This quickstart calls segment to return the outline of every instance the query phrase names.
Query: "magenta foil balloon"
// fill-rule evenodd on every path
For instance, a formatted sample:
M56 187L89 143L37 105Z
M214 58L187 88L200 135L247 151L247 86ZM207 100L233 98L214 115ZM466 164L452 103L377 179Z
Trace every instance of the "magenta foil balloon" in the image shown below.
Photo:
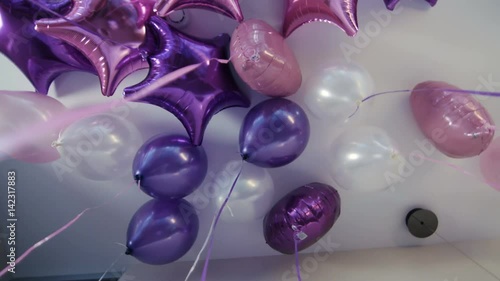
M270 247L284 254L293 254L295 251L295 241L297 241L298 251L303 250L311 246L323 237L332 227L340 215L341 211L341 201L338 192L332 187L328 185L320 183L311 183L300 187L288 194L275 204L266 216L263 223L265 240Z
M358 32L357 11L357 0L287 0L288 4L286 11L283 27L283 32L286 38L287 37L298 28L305 24L313 22L324 22L336 25L350 36L354 36Z
M188 202L184 200L168 200L164 201L153 199L144 204L134 215L129 224L127 234L127 249L126 254L130 255L144 263L154 265L161 265L170 263L176 261L187 253L193 245L196 240L199 228L199 219L193 206Z
M410 102L414 117L419 127L426 137L432 141L438 150L450 157L455 158L464 158L476 156L483 152L488 146L494 137L495 127L492 119L484 107L471 95L454 86L444 82L427 81L419 84L414 88L411 94Z
M188 138L180 136L159 135L147 141L139 150L134 160L133 165L134 178L144 192L153 197L163 199L172 199L182 198L192 193L203 181L207 173L208 162L206 154L203 147L193 145Z
M111 96L121 81L132 72L148 67L145 57L154 43L146 41L146 26L139 24L149 17L151 10L138 8L137 1L127 0L104 1L100 0L75 0L73 7L66 16L67 19L43 19L36 21L36 30L69 43L83 53L90 61L98 74L101 84L101 90L104 96Z
M95 72L87 59L83 56L73 47L61 41L35 31L35 25L31 22L35 18L45 14L41 12L37 12L37 9L25 1L2 1L0 5L0 51L16 65L32 83L36 91L40 93L47 94L51 83L61 74L70 71L76 71ZM58 12L64 11L71 2L70 1L62 2L42 1Z
M243 20L243 16L238 0L158 0L158 1L155 7L158 15L164 17L168 16L172 12L178 10L184 9L195 8L204 9L212 11L217 12L231 18L241 22Z
M302 76L300 67L294 54L280 34L267 23L258 19L252 19L244 22L237 27L233 34L230 47L233 66L238 74L245 83L254 90L265 95L275 97L282 97L291 95L297 92L301 85L302 81Z
M194 145L201 145L205 130L211 118L217 113L226 108L235 106L246 107L250 105L249 99L239 92L236 85L231 76L229 66L215 60L211 60L190 73L136 100L156 105L174 114L183 124ZM148 26L152 36L157 43L157 49L148 59L150 66L150 70L145 80L136 85L126 88L124 92L126 97L134 98L134 95L171 72L189 65L201 63L213 58L226 58L224 47L229 43L229 36L225 34L210 40L201 40L183 34L169 26L163 18L153 16Z
M384 1L386 5L387 9L391 10L391 11L395 9L396 5L401 1L399 0L384 0ZM431 6L435 6L436 5L438 0L426 0Z
M264 101L257 105L249 111L244 120L241 128L239 137L240 153L243 159L251 163L261 167L278 167L286 165L292 162L300 156L307 146L310 134L310 127L308 119L305 113L301 107L295 103L286 99L276 98Z

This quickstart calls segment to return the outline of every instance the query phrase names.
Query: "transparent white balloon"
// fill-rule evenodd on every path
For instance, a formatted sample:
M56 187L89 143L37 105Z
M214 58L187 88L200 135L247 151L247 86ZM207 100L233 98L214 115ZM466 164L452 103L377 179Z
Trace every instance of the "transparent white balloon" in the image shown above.
M221 216L221 220L228 222L244 222L256 220L263 218L273 205L274 187L273 181L269 173L266 169L246 163L242 172L235 186L232 194ZM217 211L221 207L229 192L230 188L240 169L242 161L232 161L227 164L222 171L218 173L214 182L214 207Z
M75 172L88 179L99 181L103 181L110 180L130 174L134 157L143 142L142 136L136 127L128 121L120 117L110 114L101 114L82 119L72 124L62 131L58 139L53 145L57 147L62 156L58 164L58 168L55 173Z
M343 122L356 110L358 103L373 92L374 88L374 83L370 74L362 67L353 63L343 62L338 62L333 65L314 74L306 81L304 89L304 101L309 111L316 117L320 119L338 122Z
M398 169L402 164L404 159L398 151L393 140L387 134L384 130L376 127L359 127L350 129L341 135L332 143L330 151L329 158L331 165L331 174L335 182L341 187L347 190L354 191L381 191L386 189L391 186L391 176L398 175Z

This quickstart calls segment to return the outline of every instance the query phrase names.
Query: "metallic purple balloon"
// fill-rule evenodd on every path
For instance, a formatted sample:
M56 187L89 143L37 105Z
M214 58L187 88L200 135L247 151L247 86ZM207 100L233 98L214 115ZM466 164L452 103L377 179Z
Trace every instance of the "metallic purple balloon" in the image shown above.
M9 12L18 16L22 16L27 18L31 21L41 18L53 18L54 16L43 9L40 9L40 7L32 2L33 1L37 2L37 4L43 5L43 7L52 11L58 14L64 15L70 10L73 4L72 0L1 0L0 5L6 8Z
M35 31L32 21L33 17L36 17L34 8L23 2L15 1L17 2L2 2L0 8L0 51L14 63L25 75L33 85L36 91L40 93L47 94L49 88L52 82L61 74L70 71L78 71L95 72L87 59L80 54L80 52L71 46L61 41Z
M300 66L293 52L284 39L281 34L264 21L257 19L250 19L240 24L233 33L230 47L232 60L232 64L235 70L244 82L254 90L262 94L273 97L282 97L291 95L296 93L300 87L302 82L302 76Z
M239 5L238 0L158 0L158 1L155 7L158 15L164 17L176 10L186 9L193 8L197 8L209 10L214 11L236 20L240 22L243 20L243 15Z
M385 3L387 8L388 9L392 11L399 2L401 0L384 0ZM436 5L438 0L426 0L431 6L435 6Z
M149 67L144 57L154 46L154 41L149 42L146 37L146 27L139 24L153 12L149 9L137 9L137 1L127 0L104 1L100 0L75 0L73 7L66 17L70 22L65 19L43 19L36 21L36 30L69 43L83 53L89 60L97 72L101 82L101 90L104 96L111 96L121 81L132 72Z
M246 107L250 105L248 98L241 94L232 78L228 65L212 60L209 64L205 64L188 74L150 93L146 97L137 99L137 101L153 104L159 106L175 115L183 124L194 145L201 145L205 129L213 115L226 108L235 106ZM183 34L169 26L165 20L157 16L153 16L148 26L157 42L157 49L148 59L150 66L150 70L145 80L138 84L124 89L125 96L133 98L136 93L147 87L152 83L173 71L189 65L201 63L213 58L226 58L224 47L229 43L229 36L225 34L210 40L199 40Z
M357 11L357 0L287 0L288 4L285 16L283 28L283 32L286 38L296 29L305 24L312 22L325 22L336 25L343 30L350 36L354 36L358 32Z
M295 240L297 241L298 251L304 250L314 244L326 234L332 227L340 215L341 211L341 201L338 192L332 187L328 185L320 183L311 183L296 189L277 202L264 219L264 236L268 245L274 249L284 254L291 254L295 253Z
M310 125L306 114L300 106L293 102L282 98L276 98L264 101L257 105L249 111L245 118L242 126L240 130L239 143L241 156L246 161L261 167L278 167L286 165L292 162L299 157L306 147L310 136Z
M463 90L444 82L427 81L419 84L413 90L410 97L410 102L414 117L418 125L426 137L433 142L438 150L450 157L457 158L466 158L476 156L483 152L490 145L495 133L495 126L491 117L485 108L470 94L459 92L454 92L454 90L461 91Z
M199 219L193 206L188 202L184 200L167 200L165 201L154 199L144 204L134 215L129 224L127 234L127 254L132 256L144 263L154 265L168 264L177 260L187 253L193 245L196 240L199 228Z
M133 162L133 172L135 180L139 183L142 190L147 194L155 198L164 199L176 199L185 197L194 191L203 181L207 173L208 162L206 154L202 146L193 146L188 138L180 136L159 135L147 141L139 150Z

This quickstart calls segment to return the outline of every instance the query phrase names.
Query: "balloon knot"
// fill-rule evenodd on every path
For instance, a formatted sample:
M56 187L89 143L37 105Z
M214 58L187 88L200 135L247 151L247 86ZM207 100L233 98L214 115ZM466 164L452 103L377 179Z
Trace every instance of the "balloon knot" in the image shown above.
M129 248L127 248L126 252L125 250L125 255L131 255L132 254L132 250Z
M134 177L134 179L137 185L138 184L139 186L141 179L142 181L142 175L138 174L137 173Z
M51 145L53 148L56 148L61 146L63 144L61 142L57 141L53 141Z
M249 155L246 153L242 154L241 155L242 159L245 161L247 161L249 159Z

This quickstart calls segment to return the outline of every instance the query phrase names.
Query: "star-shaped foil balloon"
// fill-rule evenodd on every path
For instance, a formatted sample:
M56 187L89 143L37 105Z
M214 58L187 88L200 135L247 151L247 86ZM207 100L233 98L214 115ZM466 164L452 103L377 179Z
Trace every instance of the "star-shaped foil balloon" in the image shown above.
M35 31L35 26L32 20L43 13L25 0L18 1L2 1L0 5L0 52L10 59L25 75L33 85L36 91L46 95L52 82L61 74L70 71L84 71L94 73L93 68L87 59L77 50L71 46L61 41ZM62 12L71 7L71 0L64 0L57 2L47 3L47 7L52 10L58 12Z
M138 101L153 104L159 106L175 115L181 121L189 135L193 144L201 145L204 132L212 116L225 108L237 106L248 107L250 103L248 99L239 92L233 80L228 65L212 60L208 63L204 64L195 70L137 100ZM199 40L183 34L169 26L165 20L154 15L149 23L150 29L157 41L158 50L148 58L150 69L148 76L143 82L125 89L125 96L133 99L134 95L169 73L173 71L189 65L201 63L213 58L226 58L225 50L230 38L227 34L221 35L211 40Z
M138 2L148 2L152 0L75 0L72 8L65 18L53 19L44 19L36 21L36 29L43 33L62 40L75 47L87 57L94 67L100 79L102 93L106 96L111 96L121 81L132 72L149 67L145 58L148 52L154 48L153 43L146 40L146 28L144 23L150 14L152 5L138 5Z
M387 8L388 9L392 11L399 2L401 0L384 0L385 3ZM438 0L426 0L431 6L435 6L436 5Z
M243 19L243 16L238 0L158 0L156 5L157 15L164 17L176 10L193 8L197 8L209 10L219 13L236 20L240 23Z
M358 32L357 13L357 0L288 0L288 5L286 11L283 29L284 36L287 37L296 29L305 24L312 22L326 22L336 25L343 30L350 36L354 36Z

